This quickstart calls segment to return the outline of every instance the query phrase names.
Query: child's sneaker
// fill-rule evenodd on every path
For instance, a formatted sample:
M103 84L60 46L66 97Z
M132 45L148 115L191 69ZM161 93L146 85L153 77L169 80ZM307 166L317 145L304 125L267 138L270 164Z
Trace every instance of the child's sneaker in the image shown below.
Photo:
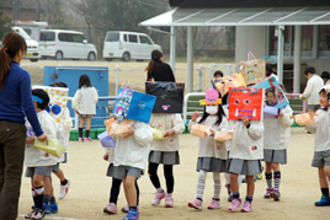
M319 207L322 206L330 206L330 198L324 195L323 194L320 200L315 202L314 205Z
M269 199L270 198L273 191L273 188L268 188L267 187L266 192L264 196L265 199Z
M125 220L138 220L139 218L139 212L132 209L131 208L128 212L128 214L122 219Z
M189 207L200 210L202 209L202 201L200 199L196 199L193 201L188 203L188 207Z
M231 193L228 197L228 202L232 202L233 198L233 194Z
M43 210L41 209L36 208L33 212L31 218L33 220L41 220L44 216L45 214Z
M45 214L54 214L58 213L58 208L57 204L50 203L44 210Z
M80 137L78 138L78 142L83 142L84 140L84 138Z
M219 209L220 207L220 201L219 201L212 199L211 203L209 204L208 209Z
M164 190L160 190L162 191L157 191L154 198L152 202L152 205L155 206L159 205L162 199L165 198L165 194Z
M274 189L273 190L271 193L271 197L275 200L273 201L279 201L280 199L280 192L278 190Z
M129 209L129 205L124 206L126 207L122 207L121 211L124 213L128 213ZM137 207L137 210L139 210L139 204Z
M241 201L242 200L238 199L233 198L232 202L229 208L230 211L236 211L241 205Z
M32 218L34 211L35 208L33 208L31 212L26 214L24 217L26 219L32 219Z
M166 195L165 202L165 207L168 208L173 208L174 204L174 201L171 194L167 194L169 195Z
M252 206L251 202L245 201L245 202L242 209L241 208L241 212L251 212L252 210Z
M112 203L109 203L103 210L104 213L111 214L116 214L117 212L117 208L116 204Z
M59 199L63 199L68 193L69 188L70 184L70 182L68 179L67 182L65 185L60 185L60 190L58 196Z
M93 142L93 139L89 137L87 138L85 138L84 141L87 142Z

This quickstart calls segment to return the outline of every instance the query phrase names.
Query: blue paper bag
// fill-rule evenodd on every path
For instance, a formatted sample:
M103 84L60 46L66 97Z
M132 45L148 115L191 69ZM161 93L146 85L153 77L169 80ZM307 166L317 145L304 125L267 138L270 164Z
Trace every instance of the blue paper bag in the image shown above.
M154 106L157 98L154 96L143 93L133 90L126 88L121 88L113 110L113 114L120 117L127 118L133 120L142 122L149 123ZM127 90L125 91L123 93L123 90Z
M106 131L98 135L98 139L99 139L103 147L115 147L115 141L112 137L108 135Z

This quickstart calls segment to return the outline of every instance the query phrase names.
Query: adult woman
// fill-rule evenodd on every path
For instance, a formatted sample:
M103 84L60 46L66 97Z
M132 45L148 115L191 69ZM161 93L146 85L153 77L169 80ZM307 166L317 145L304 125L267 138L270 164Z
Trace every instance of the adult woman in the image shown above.
M157 50L153 50L151 54L151 59L147 67L146 66L146 70L148 73L147 81L153 81L151 80L158 81L166 81L175 82L175 78L172 70L170 66L162 61L161 59L163 55L161 51Z
M12 32L5 35L2 42L3 46L0 50L0 219L12 220L16 219L17 215L18 198L19 198L25 146L26 131L24 115L26 115L33 128L36 135L40 141L47 141L46 135L44 135L39 123L34 107L32 99L30 75L26 71L18 66L27 48L25 40L19 34Z

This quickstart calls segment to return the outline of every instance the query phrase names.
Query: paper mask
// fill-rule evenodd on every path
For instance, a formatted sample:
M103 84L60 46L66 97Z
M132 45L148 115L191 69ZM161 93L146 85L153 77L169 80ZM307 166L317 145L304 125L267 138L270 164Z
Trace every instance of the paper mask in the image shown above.
M208 89L205 93L205 99L200 101L200 105L209 105L213 104L216 105L221 104L221 99L219 99L219 94L217 90L212 88Z
M263 104L264 96L263 89L251 88L241 87L239 88L234 88L229 90L229 120L238 119L243 119L241 118L246 117L252 120L262 120L263 116Z

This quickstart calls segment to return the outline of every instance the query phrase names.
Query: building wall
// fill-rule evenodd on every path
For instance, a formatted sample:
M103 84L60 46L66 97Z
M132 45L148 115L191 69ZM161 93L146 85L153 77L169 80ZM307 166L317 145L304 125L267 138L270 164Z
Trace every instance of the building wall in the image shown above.
M235 62L244 61L246 61L248 52L250 51L254 53L255 53L256 50L256 56L261 57L266 56L267 50L267 27L236 27L236 41L235 58Z

